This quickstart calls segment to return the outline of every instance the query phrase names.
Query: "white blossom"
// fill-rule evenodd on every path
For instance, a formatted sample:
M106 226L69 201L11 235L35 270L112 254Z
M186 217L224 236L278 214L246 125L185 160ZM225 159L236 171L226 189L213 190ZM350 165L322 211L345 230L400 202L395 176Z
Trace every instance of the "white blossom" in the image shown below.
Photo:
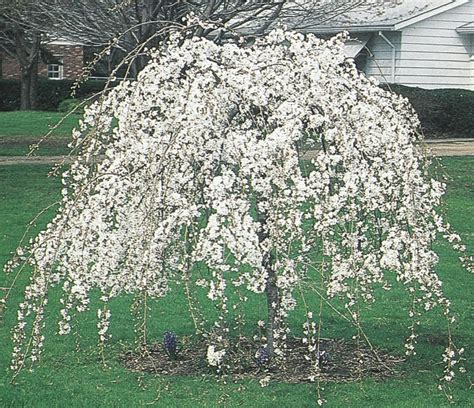
M449 306L434 268L439 260L431 244L439 232L455 245L460 240L437 212L446 187L428 175L428 163L419 147L418 120L405 99L385 91L359 73L343 53L344 34L325 41L279 29L247 46L231 43L220 46L205 39L171 40L167 46L150 52L150 62L134 81L124 81L87 109L73 142L82 153L63 176L63 203L54 219L29 247L16 251L34 270L14 333L15 353L13 366L17 367L27 344L26 315L35 315L35 334L42 329L43 302L51 285L62 285L64 293L59 332L63 335L71 331L70 313L88 310L92 291L98 290L107 301L123 294L145 294L151 298L166 296L175 280L206 288L208 300L217 304L220 315L215 323L207 322L207 329L220 330L218 336L227 336L225 320L236 288L259 295L266 292L272 271L280 299L271 304L280 328L273 333L276 353L284 355L286 334L284 322L296 305L295 291L307 278L308 268L320 268L311 252L318 251L326 266L325 288L329 296L343 296L355 322L360 316L352 311L355 286L365 301L375 301L374 286L389 288L392 274L414 294L427 311L438 305ZM316 330L311 311L306 313L305 344L314 351ZM99 310L97 327L101 341L107 338L111 312ZM220 366L226 352L211 345L206 352L209 365ZM409 338L406 345L407 353L413 353L415 338ZM308 159L304 151L309 145L312 150ZM42 339L33 343L40 348Z
M207 361L210 366L214 366L216 367L220 366L226 353L225 349L220 350L216 350L214 345L209 345L207 351Z

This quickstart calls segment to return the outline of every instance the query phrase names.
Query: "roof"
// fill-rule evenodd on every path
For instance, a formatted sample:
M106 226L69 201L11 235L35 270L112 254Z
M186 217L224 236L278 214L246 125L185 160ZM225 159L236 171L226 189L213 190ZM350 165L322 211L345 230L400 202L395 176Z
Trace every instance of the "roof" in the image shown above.
M82 43L78 43L80 42L64 39L57 39L55 40L47 41L46 43L50 45L67 46L72 46L85 45Z
M305 31L317 33L331 33L346 30L353 32L388 31L399 30L410 25L467 3L471 0L399 0L395 6L389 7L375 15L371 11L366 9L362 11L351 11L342 14L325 24L312 27L308 25Z

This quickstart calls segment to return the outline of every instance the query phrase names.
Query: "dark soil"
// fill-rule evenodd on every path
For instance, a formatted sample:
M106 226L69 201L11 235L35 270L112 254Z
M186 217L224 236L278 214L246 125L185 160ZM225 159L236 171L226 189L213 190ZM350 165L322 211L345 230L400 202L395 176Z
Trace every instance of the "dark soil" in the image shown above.
M402 362L402 358L393 356L382 350L373 350L365 346L339 340L327 339L321 339L319 349L325 352L317 369L315 352L312 361L307 356L307 347L303 345L300 339L294 339L290 342L286 351L286 358L270 360L266 365L258 365L255 359L255 352L260 347L258 343L243 339L227 348L223 367L219 374L229 375L235 379L253 379L260 380L267 377L275 381L290 383L300 383L313 381L317 378L323 381L349 382L357 380L363 377L370 377L381 380L398 374L397 365ZM206 359L207 345L204 341L193 341L188 339L174 360L167 355L162 344L154 344L137 352L131 351L121 354L121 361L127 368L133 371L182 376L199 376L216 374L216 368L208 366Z

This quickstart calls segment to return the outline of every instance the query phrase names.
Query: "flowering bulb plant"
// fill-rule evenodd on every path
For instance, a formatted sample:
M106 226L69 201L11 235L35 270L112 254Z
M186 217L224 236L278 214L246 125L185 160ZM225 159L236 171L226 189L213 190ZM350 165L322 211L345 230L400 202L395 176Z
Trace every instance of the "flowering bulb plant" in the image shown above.
M258 348L255 354L255 359L258 365L261 366L268 364L270 357L268 350L266 347L261 346L261 347Z
M175 333L173 332L168 331L164 333L163 340L163 346L166 353L170 358L174 360L177 358L179 350L178 349L177 337Z
M443 234L460 250L459 236L451 233L438 211L445 186L428 175L428 163L419 147L418 120L406 100L379 88L373 81L359 74L354 64L343 55L344 34L327 41L278 29L251 44L215 44L207 40L172 38L166 47L150 52L151 61L135 81L124 81L87 109L79 130L74 133L76 148L82 152L63 177L63 200L56 217L24 250L34 271L18 313L12 369L21 370L27 357L36 358L42 347L43 312L50 286L63 285L60 334L71 332L71 314L89 309L91 290L100 290L105 307L99 315L101 339L105 341L109 324L108 300L124 294L142 294L151 299L166 296L173 280L184 284L197 331L209 331L208 362L215 367L223 364L231 325L225 321L250 296L262 296L266 301L265 345L259 359L284 358L290 328L286 317L297 305L295 294L301 283L313 279L310 271L317 270L327 298L342 297L350 320L359 325L358 301L375 301L374 287L390 287L392 276L406 288L414 306L408 311L414 322L406 344L407 352L413 351L420 312L441 305L449 316L449 305L434 269L438 258L431 245L437 233ZM209 322L194 310L193 293L203 288L220 313L216 322ZM314 356L319 328L306 317L307 352ZM457 354L451 342L445 354L449 374ZM163 343L171 355L175 349L175 337L168 332ZM33 338L26 336L28 316L32 316ZM245 292L237 301L233 294Z

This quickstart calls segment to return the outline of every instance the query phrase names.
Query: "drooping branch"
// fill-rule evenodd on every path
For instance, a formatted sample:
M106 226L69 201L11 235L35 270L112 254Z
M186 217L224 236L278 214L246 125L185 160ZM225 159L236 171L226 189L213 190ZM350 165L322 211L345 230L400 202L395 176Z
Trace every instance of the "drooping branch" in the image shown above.
M282 356L290 327L289 311L299 312L297 290L307 282L309 296L339 297L347 308L349 321L359 322L355 302L376 300L375 288L393 282L393 275L423 307L449 306L435 269L437 257L431 245L438 232L457 242L438 213L445 188L426 172L428 164L416 144L418 121L406 101L379 88L343 57L344 34L327 41L279 29L247 46L229 41L220 46L203 38L172 37L165 47L149 52L150 61L135 81L124 81L87 109L80 130L75 134L80 157L64 175L63 201L57 215L29 246L18 251L19 263L23 258L36 271L25 293L14 335L14 369L21 369L31 349L35 359L43 342L29 343L28 331L41 332L44 300L51 285L61 285L64 292L60 326L61 334L71 332L70 313L88 309L92 293L100 292L104 302L127 293L146 297L148 303L166 294L180 283L214 306L203 310L201 323L193 304L189 306L198 330L206 335L209 365L220 368L226 366L226 349L235 326L230 316L240 311L245 298L258 298L267 303L258 320L269 319L265 338L260 339L259 349ZM311 315L306 309L303 320L308 360L317 362L315 327L308 323ZM298 145L309 139L316 148L306 169L302 172ZM99 314L99 336L106 340L111 311L104 309ZM322 258L325 264L324 276L315 277L305 271L317 272ZM90 159L100 154L104 159L91 168ZM212 308L217 316L205 315Z

